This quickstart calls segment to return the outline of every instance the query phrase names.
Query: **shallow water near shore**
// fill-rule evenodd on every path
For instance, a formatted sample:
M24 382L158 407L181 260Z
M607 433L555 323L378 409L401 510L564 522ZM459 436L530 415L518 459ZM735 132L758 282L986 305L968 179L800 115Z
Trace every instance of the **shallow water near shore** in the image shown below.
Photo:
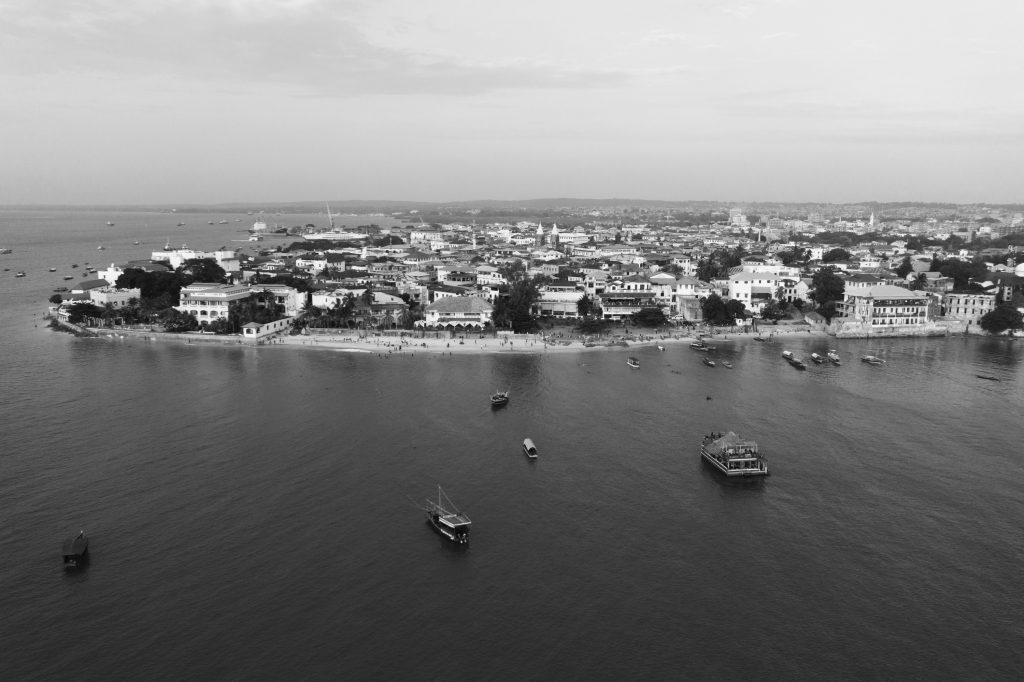
M285 348L147 343L136 339L83 339L49 331L40 318L49 291L22 279L2 288L0 494L6 514L0 529L3 669L10 679L43 680L74 673L92 679L315 679L339 677L413 679L1012 679L1022 674L1019 566L1024 553L1021 447L1022 353L1017 342L981 338L844 340L796 337L776 343L717 341L716 357L735 366L707 368L687 346L541 355L394 356ZM729 482L699 462L698 441L708 431L733 429L760 442L773 474L758 482ZM454 549L432 532L413 503L434 494L438 483L474 521L469 549ZM80 571L64 572L60 543L82 527L90 533L90 563ZM784 348L804 356L837 347L845 363L795 370L780 358ZM71 237L53 247L81 260L92 242ZM512 391L508 407L492 411L488 396L498 388ZM532 463L520 451L523 437L533 438L541 457ZM880 368L856 361L865 352L887 359ZM639 370L625 365L627 354L641 358Z

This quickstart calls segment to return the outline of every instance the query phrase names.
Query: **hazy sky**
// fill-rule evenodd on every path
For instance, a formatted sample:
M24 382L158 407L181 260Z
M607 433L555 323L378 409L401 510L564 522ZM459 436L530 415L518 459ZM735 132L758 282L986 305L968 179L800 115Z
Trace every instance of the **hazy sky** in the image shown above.
M810 201L891 200L1021 202L1024 150L1024 3L1019 0L722 0L588 0L0 0L0 203L195 203L362 199L437 201L555 197Z

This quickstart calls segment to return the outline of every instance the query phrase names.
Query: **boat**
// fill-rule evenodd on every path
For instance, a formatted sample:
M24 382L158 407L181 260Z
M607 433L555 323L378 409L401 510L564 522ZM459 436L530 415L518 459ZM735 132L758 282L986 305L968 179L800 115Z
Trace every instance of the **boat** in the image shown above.
M766 458L760 453L757 443L743 438L730 430L726 433L712 433L704 436L700 450L702 458L728 477L767 476L769 472Z
M97 250L103 250L106 248L102 245L98 245L100 246L97 246Z
M715 362L706 356L702 359L703 364L704 364L710 367L715 367Z
M761 342L765 342L766 340L765 338L758 336L759 337L754 337L754 341Z
M816 352L812 352L810 355L811 360L816 364L821 364L824 362L824 358Z
M802 370L806 369L806 364L799 358L795 356L792 352L787 350L788 351L783 351L782 355L790 365L798 369Z
M4 254L4 255L12 253L12 249L8 248L4 247L6 248L0 248L0 254Z
M141 243L137 240L135 241L133 241L133 245L138 245Z
M730 362L726 361L722 361L721 364L725 367L729 369L733 369L733 364Z
M25 277L26 275L27 274L23 271L18 271L15 273L15 277Z
M994 376L990 375L976 374L976 378L992 381L1000 381L1000 379Z
M179 227L185 226L185 223L183 222L178 222L177 225Z
M529 438L525 438L522 446L524 452L528 458L532 459L536 459L539 453L533 441Z
M107 221L106 225L109 226L114 226L115 224L115 223L111 221Z
M507 390L503 392L500 391L493 394L490 399L492 407L499 407L507 405L509 402L509 391Z
M627 357L627 365L633 368L639 368L640 364L639 359L633 356Z
M657 348L660 351L665 351L665 346L658 343Z
M837 366L841 364L840 355L839 357L837 350L829 349L826 355L827 359L833 364Z
M690 348L695 350L702 351L708 350L708 347L703 341L698 339L690 344Z
M79 534L64 541L62 551L64 566L68 568L74 568L79 566L87 559L88 545L88 537L83 529Z
M67 275L63 276L64 281L65 280L70 280L74 279L74 276L72 275Z
M861 357L861 361L865 363L875 365L881 365L885 363L885 360L873 355L866 355Z
M57 270L57 268L55 267L50 267L49 270L49 272L56 272Z
M422 509L426 512L428 521L435 530L454 543L463 545L468 544L468 537L470 529L471 521L467 515L459 511L443 491L440 485L438 485L438 498L436 502L431 499L426 499L426 506Z

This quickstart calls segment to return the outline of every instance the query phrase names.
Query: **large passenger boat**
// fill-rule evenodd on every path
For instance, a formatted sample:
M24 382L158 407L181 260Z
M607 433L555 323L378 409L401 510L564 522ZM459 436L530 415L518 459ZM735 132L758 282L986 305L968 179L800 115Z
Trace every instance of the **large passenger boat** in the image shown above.
M468 538L471 522L468 516L458 510L439 485L438 490L438 497L436 502L431 499L426 499L426 506L422 508L426 513L428 521L435 530L452 542L458 544L468 544Z
M757 443L751 440L744 439L735 433L731 431L726 433L712 433L705 436L702 442L700 451L702 458L728 477L765 476L769 475L766 458L760 453Z

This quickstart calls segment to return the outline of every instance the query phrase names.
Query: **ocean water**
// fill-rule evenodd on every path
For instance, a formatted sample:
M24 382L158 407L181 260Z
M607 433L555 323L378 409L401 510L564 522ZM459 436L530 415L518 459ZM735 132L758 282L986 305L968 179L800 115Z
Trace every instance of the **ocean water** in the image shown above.
M0 211L0 246L12 247L0 274L0 502L0 663L6 679L392 679L1020 679L1024 674L1024 597L1018 585L1024 550L1021 345L989 338L839 340L809 337L775 343L719 340L717 354L735 366L709 368L686 346L542 355L380 357L307 348L208 346L121 339L80 339L45 328L45 301L69 264L143 257L176 225L175 215ZM699 461L698 442L707 431L730 429L757 440L768 455L773 476L758 482L728 482ZM416 505L439 485L474 521L469 549L453 548L431 531ZM62 569L60 542L80 529L89 532L91 561L79 572ZM845 364L793 370L779 356L784 348L805 355L836 346ZM180 240L202 249L221 245L228 228L193 219ZM487 398L496 389L511 388L511 405L492 411ZM519 446L527 435L538 444L540 459L528 462ZM869 351L888 360L881 368L855 360ZM639 371L625 366L626 353L640 357Z

